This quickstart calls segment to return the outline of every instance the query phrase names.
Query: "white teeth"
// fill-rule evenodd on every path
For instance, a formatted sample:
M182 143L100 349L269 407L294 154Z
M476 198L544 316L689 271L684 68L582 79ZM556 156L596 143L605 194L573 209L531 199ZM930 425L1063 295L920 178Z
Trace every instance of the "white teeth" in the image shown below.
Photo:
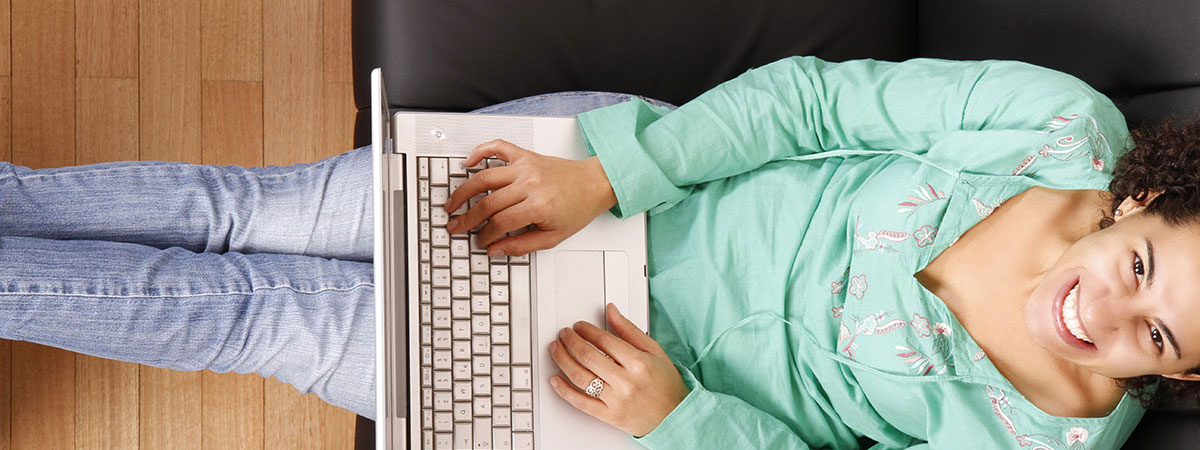
M1085 333L1078 315L1078 301L1077 297L1079 286L1077 283L1067 295L1062 306L1062 315L1063 321L1072 335L1081 340L1088 343L1093 343L1090 337Z

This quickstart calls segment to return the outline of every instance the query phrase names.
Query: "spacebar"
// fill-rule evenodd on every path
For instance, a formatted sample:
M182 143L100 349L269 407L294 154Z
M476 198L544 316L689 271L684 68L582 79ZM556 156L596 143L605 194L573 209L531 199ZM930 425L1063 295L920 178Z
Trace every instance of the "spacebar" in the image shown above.
M532 329L531 316L530 271L529 266L512 265L510 269L510 282L512 341L511 355L513 364L531 364L531 337Z

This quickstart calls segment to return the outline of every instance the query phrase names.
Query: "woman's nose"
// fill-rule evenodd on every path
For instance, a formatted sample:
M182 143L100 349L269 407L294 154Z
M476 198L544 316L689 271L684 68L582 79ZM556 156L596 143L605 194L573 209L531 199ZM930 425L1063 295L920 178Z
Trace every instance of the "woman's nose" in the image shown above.
M1081 292L1078 301L1079 313L1085 329L1095 340L1098 334L1113 332L1130 325L1136 325L1143 314L1140 313L1140 303L1134 295L1103 289L1096 289L1095 292Z

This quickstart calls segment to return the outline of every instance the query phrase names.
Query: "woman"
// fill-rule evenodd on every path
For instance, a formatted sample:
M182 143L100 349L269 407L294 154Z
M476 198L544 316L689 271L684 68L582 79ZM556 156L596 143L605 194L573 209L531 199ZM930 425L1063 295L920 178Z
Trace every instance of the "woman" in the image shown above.
M937 61L827 63L813 58L792 58L756 69L673 111L637 100L579 115L593 159L573 162L534 155L500 141L482 145L471 157L499 156L511 165L481 172L452 195L447 210L486 190L495 191L448 227L453 234L478 227L489 252L515 255L552 246L609 208L621 218L648 209L652 311L649 337L609 309L614 337L584 323L563 332L550 350L563 372L550 378L558 394L582 410L629 433L649 448L852 448L863 435L888 447L975 447L1118 448L1143 413L1142 406L1113 382L1143 375L1192 380L1200 337L1183 321L1200 307L1188 300L1199 242L1186 226L1195 170L1178 170L1159 180L1136 168L1112 181L1117 159L1132 146L1123 118L1109 100L1071 76L1019 63ZM112 358L178 369L253 372L275 377L368 417L374 416L369 154L361 149L313 164L249 169L151 162L113 163L35 171L7 164L0 176L1 308L0 335ZM500 240L503 233L533 223L539 230ZM594 398L581 392L597 378L606 387ZM1150 146L1135 159L1144 167L1158 156ZM1195 158L1195 126L1189 128L1193 148L1173 154Z

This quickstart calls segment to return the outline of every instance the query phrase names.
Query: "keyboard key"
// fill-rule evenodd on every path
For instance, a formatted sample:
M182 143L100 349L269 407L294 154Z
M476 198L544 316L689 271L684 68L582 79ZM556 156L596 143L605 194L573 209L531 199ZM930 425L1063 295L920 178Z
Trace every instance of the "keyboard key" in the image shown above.
M448 391L435 391L434 396L434 411L443 411L448 412L452 411L453 405L451 392L447 390ZM435 416L435 430L437 420Z
M430 325L432 322L432 305L428 304L423 304L420 306L421 322L424 325Z
M435 390L442 391L446 391L452 389L452 381L451 372L448 370L437 370L434 374L434 379L433 386Z
M455 361L453 364L453 376L454 380L469 381L471 378L471 362L467 361Z
M453 418L452 413L447 408L447 412L435 412L434 425L434 430L437 432L447 432L452 430Z
M418 179L429 179L429 157L419 157L418 160Z
M444 209L442 208L449 196L450 192L448 186L433 186L430 191L429 202L432 207L436 209Z
M494 304L505 304L509 303L509 290L508 286L500 285L493 285L491 288L491 302Z
M512 395L512 409L515 411L532 411L532 391L523 391L513 390Z
M448 185L448 173L449 175L448 160L445 158L430 158L430 162L429 165L431 185L435 186L442 185Z
M453 299L452 304L451 311L453 319L470 319L471 315L470 307L471 307L469 300L461 299Z
M491 326L490 321L490 317L486 315L472 315L472 333L477 334L487 334Z
M530 260L529 254L518 256L510 256L509 263L512 264L529 264Z
M490 294L490 289L489 278L485 275L471 275L471 289L472 293L483 294Z
M433 314L433 327L436 329L449 329L451 326L450 309L434 309Z
M433 293L433 307L446 309L451 307L452 301L452 297L449 289L435 289Z
M471 291L470 286L470 281L467 279L459 279L457 278L452 280L452 284L451 286L453 298L464 298L462 299L470 298Z
M436 443L435 450L453 450L453 437L452 433L446 432L448 433L436 433Z
M497 283L508 284L508 273L509 275L508 267L504 265L493 265L490 270L490 279L492 283Z
M491 399L487 397L478 397L473 399L474 403L474 414L476 417L483 416L490 416L492 408Z
M433 351L433 367L437 370L451 370L452 360L450 351L446 351Z
M442 226L440 227L436 226L431 229L431 240L434 247L449 247L450 243L450 236L448 231Z
M472 355L491 355L490 346L491 348L490 341L486 335L475 335L472 339Z
M497 325L492 327L492 342L495 344L510 344L509 333L509 327L504 325Z
M455 176L451 175L449 183L449 190L452 195L460 186L466 182L468 178L465 176Z
M429 242L420 242L419 246L420 256L420 262L430 262L431 258L431 246Z
M431 208L428 202L420 201L418 207L418 217L420 221L428 221L430 217Z
M532 389L532 374L531 367L523 366L512 366L512 385L513 389Z
M512 351L514 364L523 364L530 365L532 352L531 343L531 330L532 326L530 306L531 302L530 285L530 274L528 266L513 266L511 274L510 283L512 298L511 324L513 331Z
M493 385L509 386L510 382L510 372L508 366L498 366L493 368L492 373L493 381Z
M431 327L421 326L421 345L432 345L432 331Z
M493 392L492 399L494 404L498 406L510 406L511 402L510 387L506 386L493 386Z
M533 450L533 433L529 432L513 432L513 446L512 450Z
M469 260L465 258L457 258L452 260L451 265L451 270L453 278L463 278L465 279L470 278L470 271Z
M492 346L492 364L507 366L509 365L509 346Z
M473 393L472 391L471 382L465 381L460 381L458 382L454 382L453 397L455 402L466 401L470 401Z
M475 449L478 450L492 450L491 437L491 425L490 418L483 417L474 419Z
M449 158L449 168L448 173L452 176L460 176L465 177L467 174L467 170L464 164L467 158Z
M454 415L453 420L456 422L469 422L472 417L472 403L469 401L454 402L453 415Z
M450 288L452 278L448 269L442 269L434 268L433 273L432 284L434 288Z
M471 310L472 314L490 314L490 297L486 295L473 295L471 302Z
M532 412L513 412L512 419L513 423L512 427L514 431L533 431L533 419Z
M433 388L427 387L422 389L422 408L432 411L433 403ZM430 427L432 426L432 417L430 414L430 418L425 424Z
M430 185L428 180L418 180L418 198L421 200L428 200L430 196Z
M428 366L432 366L433 356L433 352L431 346L422 346L422 365Z
M433 449L435 445L434 436L432 429L432 415L431 418L427 425L428 425L427 429L423 431L423 449Z
M479 241L478 234L474 233L470 233L470 250L472 254L476 254L481 255L481 259L486 260L486 248L479 245Z
M432 288L431 284L427 282L422 282L420 288L420 303L427 304L431 302L432 294ZM428 280L421 280L424 281L430 281Z
M470 258L471 264L471 272L474 274L478 273L481 274L488 274L489 265L488 260L485 254L472 254Z
M475 376L473 379L473 394L476 396L491 396L491 382L489 376Z
M419 274L421 282L432 282L432 272L431 263L424 262L420 264L420 269Z
M471 449L473 445L472 434L473 425L469 418L463 422L465 423L454 423L454 449ZM458 422L457 416L455 421Z
M493 428L493 450L507 450L511 449L511 430L507 428Z
M431 225L427 222L419 222L419 241L430 241L431 237Z
M471 335L470 330L470 320L452 320L451 335L458 339L465 339Z
M450 251L448 248L437 248L432 250L432 255L431 262L433 267L438 268L446 268L450 267L450 260L451 262ZM422 243L423 247L429 244Z
M470 254L469 247L469 241L466 239L452 239L450 250L451 248L452 257L457 258L468 258Z
M471 356L471 352L470 341L461 340L453 341L452 353L454 360L470 360Z
M440 229L448 233L445 227L449 219L449 213L444 210L441 206L436 206L430 213L430 223L434 230Z
M443 349L451 349L451 338L449 330L439 330L433 330L433 346L435 350Z
M505 407L494 407L492 416L495 427L511 427L511 412L509 408Z
M472 366L473 370L473 375L486 375L491 373L491 362L489 356L477 356L473 358Z
M493 305L491 312L491 316L493 324L509 324L509 305Z
M433 372L431 367L422 367L421 372L422 387L427 388L433 388L432 387ZM431 401L424 403L428 406L431 402ZM430 389L425 390L431 392ZM431 393L427 395L431 395Z

